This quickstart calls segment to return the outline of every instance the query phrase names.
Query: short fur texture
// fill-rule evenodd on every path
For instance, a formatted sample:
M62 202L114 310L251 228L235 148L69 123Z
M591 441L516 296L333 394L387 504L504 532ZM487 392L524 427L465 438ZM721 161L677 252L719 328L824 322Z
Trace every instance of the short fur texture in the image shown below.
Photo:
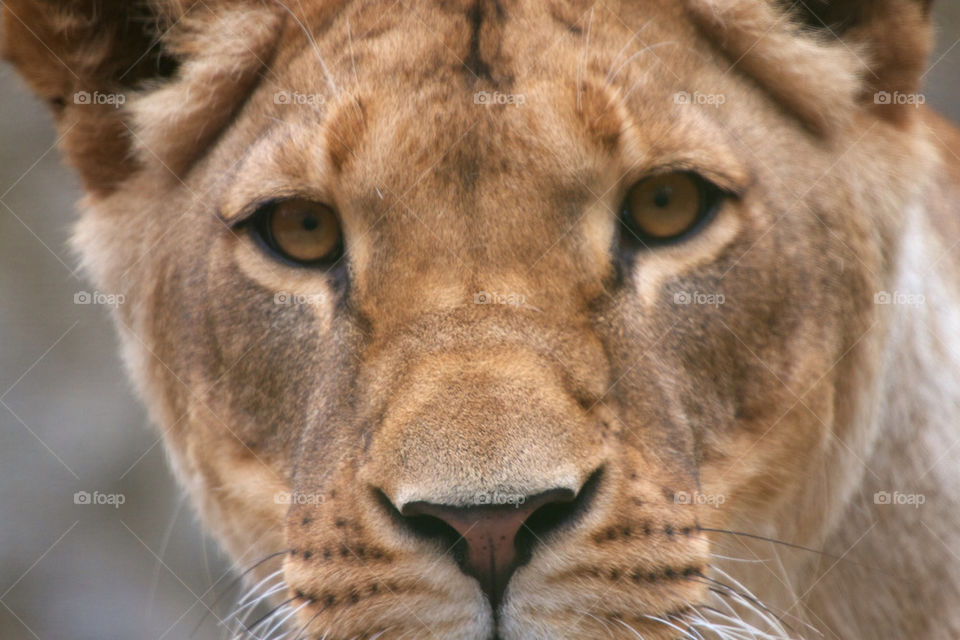
M251 602L271 600L277 608L258 628L263 637L521 639L628 638L835 638L948 640L960 637L957 437L960 316L956 250L960 135L930 110L879 95L914 96L929 48L929 3L911 0L812 2L713 0L354 2L225 0L118 3L83 0L9 0L4 3L4 53L55 112L64 150L88 189L75 241L98 288L126 296L115 316L132 376L164 438L174 469L206 522L241 566L268 557L251 574ZM535 542L496 612L439 541L412 532L395 511L417 500L467 506L495 495L526 496L559 487L581 492L582 513ZM685 243L620 255L618 207L629 185L654 171L677 168L699 172L733 194L713 222ZM293 194L332 204L342 217L347 253L339 276L280 263L256 246L241 222L260 202ZM924 496L922 507L881 503L884 494ZM122 104L75 98L79 92L125 97ZM521 302L483 305L485 292Z

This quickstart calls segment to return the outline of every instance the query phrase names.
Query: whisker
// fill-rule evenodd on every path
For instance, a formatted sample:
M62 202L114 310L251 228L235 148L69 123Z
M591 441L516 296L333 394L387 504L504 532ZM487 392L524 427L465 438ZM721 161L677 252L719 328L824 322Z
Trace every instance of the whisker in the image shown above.
M762 602L748 589L741 583L721 569L713 565L709 565L711 569L722 577L735 585L739 590L739 597L749 597L760 607ZM819 635L823 635L820 631L799 617L784 611L782 615L777 616L778 621L787 626L790 631L795 633L795 630L789 627L786 622L783 622L783 618L789 616ZM776 615L767 607L763 607L772 615Z
M287 585L282 580L265 592L248 603L238 608L223 621L226 622L232 619L237 619L242 626L245 623L247 618L253 613L259 605L267 600L271 596L286 589ZM248 610L241 620L238 616L243 610Z
M743 619L742 615L726 602L720 599L730 612L729 616L718 610L713 611L714 615L718 616L731 623L742 626L749 626L752 633L758 633L772 640L778 640L791 637L787 630L787 625L778 617L770 611L769 607L753 598L724 585L724 590L710 588L711 592L718 596L729 597L762 620L776 635L761 630ZM793 629L789 631L796 633Z
M165 555L176 524L183 507L186 501L186 495L181 495L173 512L162 537L160 547L158 551L150 587L146 615L147 620L151 617L157 588L159 582L162 562Z
M334 96L339 96L339 91L320 52L319 48L313 35L306 26L294 12L281 0L273 0L291 16L306 36L312 47L316 57L319 62L327 82L333 92Z
M823 551L761 535L732 530L706 527L701 526L700 530L705 532L722 533L783 545L792 548L825 555L832 558L838 557Z
M318 610L299 631L293 640L300 640L303 634L312 624L327 608L326 604Z
M275 627L274 619L279 619L285 616L291 608L287 605L283 605L278 609L271 614L261 630L254 635L260 640L272 640L273 631Z
M237 605L243 604L250 597L266 582L270 580L275 578L283 573L283 569L280 569L269 575L263 579L255 585L238 601Z
M311 601L306 601L296 608L291 608L290 612L271 627L266 634L267 639L271 637L275 631L281 630L285 622L305 607L309 605Z
M716 553L711 553L712 557L732 562L738 562L752 564L765 564L769 560L760 558L751 559L728 556Z
M687 632L691 634L696 637L696 640L706 640L695 627L691 625L685 620L681 618L677 617L676 619L687 627ZM690 614L686 614L690 617L697 616L702 618L699 613L692 611Z
M714 578L700 573L690 579L705 584L721 606L725 608L729 614L704 604L698 605L695 610L700 619L690 622L691 626L707 624L712 632L727 638L733 631L737 636L744 631L755 637L771 640L783 640L799 636L796 630L784 618L790 618L820 636L823 634L803 619L786 611L778 612L760 600L746 587L717 567L707 565L715 572L737 586L732 586ZM763 630L744 620L740 612L732 606L728 599L750 612L766 625L767 630ZM711 621L704 616L704 612L709 612L724 623L738 625L738 629L727 629L726 625L716 620ZM717 629L717 624L725 628Z
M597 622L603 627L606 632L608 637L613 637L613 635L609 628L608 624L603 620L588 611L584 610L580 612L586 616L591 618Z
M789 637L786 631L786 624L764 604L723 584L723 589L711 587L710 591L715 595L721 598L729 597L749 611L753 612L771 628L782 633L779 638ZM728 602L721 600L730 612L731 617L718 610L714 611L715 615L720 616L729 621L734 621L738 624L744 625L748 624L742 617Z
M647 22L631 35L631 36L618 52L611 63L611 65L605 78L605 84L609 84L613 70L621 56L634 39L641 34L652 21L647 21Z
M727 593L749 600L753 605L761 608L771 615L777 616L779 621L779 616L767 606L747 592L741 592L730 586L708 576L703 575L701 578L713 584L718 588L722 589ZM717 592L713 587L711 591Z
M782 634L775 636L756 627L743 620L738 614L736 617L726 615L716 610L711 613L727 623L726 625L704 619L702 621L708 623L711 630L722 629L728 635L732 635L737 638L743 638L742 633L747 633L751 639L758 640L783 640L790 637Z
M290 550L284 550L269 554L249 567L228 583L218 595L214 599L206 609L190 635L191 638L195 636L200 627L217 604L234 588L239 585L246 576L264 563L273 558L284 555Z
M635 629L623 620L617 620L617 622L623 626L638 639L643 640L643 636Z
M632 54L617 67L616 71L609 75L608 82L613 82L626 65L630 63L633 59L642 54L662 46L677 44L677 41L665 41L652 45L648 45Z
M278 611L285 607L291 602L296 599L296 597L292 597L287 600L279 604L258 619L252 624L245 627L246 632L255 637L252 630L278 613Z
M645 618L658 622L675 630L682 634L682 637L688 639L696 640L696 638L693 638L688 631L681 628L669 621L664 619L657 616L648 615L644 615Z
M583 76L589 51L590 37L594 12L594 8L591 6L589 19L586 30L584 51L578 64L577 75L577 99L576 103L578 112L581 108L582 76Z

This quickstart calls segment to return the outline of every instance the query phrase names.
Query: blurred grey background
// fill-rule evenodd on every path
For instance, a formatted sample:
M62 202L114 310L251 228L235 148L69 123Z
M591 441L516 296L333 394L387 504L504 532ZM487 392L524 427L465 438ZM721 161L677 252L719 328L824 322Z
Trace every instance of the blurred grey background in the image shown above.
M106 307L73 303L75 294L94 289L74 272L78 262L66 246L79 192L75 176L59 162L51 119L44 104L32 98L11 68L0 64L0 639L7 640L187 639L198 625L196 639L219 638L223 632L198 601L202 595L209 605L231 580L227 561L199 529L190 505L185 503L167 469L162 447L126 381ZM937 4L938 46L926 79L927 100L960 123L960 2L942 0ZM75 493L122 494L123 505L75 504ZM222 616L232 598L228 596L213 609Z

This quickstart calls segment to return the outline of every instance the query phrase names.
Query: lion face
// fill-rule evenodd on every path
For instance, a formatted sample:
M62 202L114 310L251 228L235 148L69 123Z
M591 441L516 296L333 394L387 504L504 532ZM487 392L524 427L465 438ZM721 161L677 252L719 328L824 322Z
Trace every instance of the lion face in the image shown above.
M902 112L862 103L863 81L853 52L803 36L772 5L745 1L721 6L652 1L593 7L578 3L351 4L307 3L297 10L229 2L182 18L169 46L181 66L171 79L131 100L127 129L138 165L86 178L94 187L77 239L97 280L129 300L116 316L131 367L164 435L175 467L207 522L236 557L252 558L282 551L281 563L259 567L287 624L304 638L498 638L671 637L709 627L710 602L749 603L727 580L720 554L734 530L812 541L859 469L833 470L831 462L864 444L877 341L867 330L882 321L872 298L890 279L901 210L915 192L918 167ZM752 53L746 40L766 19L780 27ZM80 105L67 105L65 120L87 118ZM641 216L671 214L665 230ZM774 54L790 56L791 68L779 69ZM805 509L815 492L823 511ZM828 475L838 495L821 492Z

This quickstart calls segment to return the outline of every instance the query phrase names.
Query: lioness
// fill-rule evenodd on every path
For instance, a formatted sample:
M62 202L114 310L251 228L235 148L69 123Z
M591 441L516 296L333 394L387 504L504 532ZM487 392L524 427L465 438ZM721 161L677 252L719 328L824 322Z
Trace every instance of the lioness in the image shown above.
M246 565L248 590L225 623L240 637L349 639L814 638L935 640L960 638L960 532L958 528L958 274L960 134L923 106L918 90L929 48L929 2L918 0L708 0L367 2L236 0L126 2L7 0L3 15L5 54L56 114L63 149L87 189L75 241L98 288L125 296L115 315L131 374L163 435L176 474L225 548Z

